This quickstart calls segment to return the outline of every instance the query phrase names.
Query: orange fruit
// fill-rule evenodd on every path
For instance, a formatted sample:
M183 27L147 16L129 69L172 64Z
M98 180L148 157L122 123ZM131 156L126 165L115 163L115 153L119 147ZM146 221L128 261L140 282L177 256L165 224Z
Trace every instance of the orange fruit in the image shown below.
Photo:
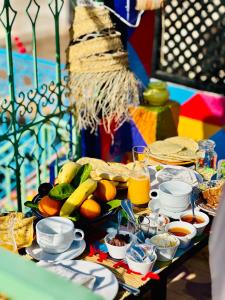
M93 219L97 217L101 214L101 206L95 200L91 199L86 199L82 204L80 208L80 214L84 217L88 219Z
M41 213L45 216L55 216L59 215L62 206L62 202L53 199L48 196L44 196L39 202L38 204L38 208Z
M107 180L102 180L98 182L97 189L95 191L94 195L100 200L106 202L114 199L116 195L117 191L115 185L109 181Z

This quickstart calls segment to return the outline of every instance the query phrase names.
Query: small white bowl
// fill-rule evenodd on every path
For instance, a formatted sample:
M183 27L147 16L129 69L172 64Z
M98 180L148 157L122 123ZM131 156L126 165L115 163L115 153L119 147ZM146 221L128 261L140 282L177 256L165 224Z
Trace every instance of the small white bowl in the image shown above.
M134 238L132 234L130 232L124 231L120 231L120 234L124 235L129 234L130 238L130 243L129 243L124 246L116 246L109 244L109 240L113 238L116 235L111 233L110 233L105 236L104 240L108 250L109 255L113 258L118 259L124 259L126 255L126 251L127 249L131 244Z
M197 235L201 235L203 232L205 228L208 224L209 223L209 219L208 215L204 213L199 211L200 210L195 210L195 214L196 218L198 216L205 220L204 221L203 223L194 224L192 225L196 228L197 232ZM189 210L180 215L180 219L182 222L182 217L189 215L193 216L192 215L192 210Z
M153 261L145 262L139 262L132 260L127 254L126 256L126 260L129 267L132 271L138 272L142 274L142 275L146 275L149 272L151 272L157 259L157 255L155 253L155 257Z
M186 229L190 231L190 234L188 234L185 236L181 236L173 235L175 236L179 239L180 243L179 248L184 248L188 247L192 239L196 236L197 232L196 228L191 224L186 222L180 221L175 221L166 225L166 229L165 227L166 232L170 232L168 231L172 228L182 228Z
M180 244L180 240L175 236L172 237L174 237L176 241L176 245L175 246L167 247L163 247L156 245L154 241L155 237L159 236L163 236L163 234L159 234L155 236L154 236L150 239L149 240L150 243L156 247L157 259L159 261L169 261L173 259Z

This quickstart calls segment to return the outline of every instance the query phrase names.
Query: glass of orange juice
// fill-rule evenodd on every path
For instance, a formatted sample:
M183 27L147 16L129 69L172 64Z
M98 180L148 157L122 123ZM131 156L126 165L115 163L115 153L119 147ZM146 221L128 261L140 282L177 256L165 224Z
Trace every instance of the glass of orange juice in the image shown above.
M132 153L134 163L135 162L137 161L145 163L146 161L146 146L134 146L132 149Z
M150 177L144 166L141 170L139 165L137 171L135 171L135 169L131 171L130 177L128 181L128 191L127 198L135 205L140 206L138 205L143 205L148 203L150 199L149 197L150 187Z

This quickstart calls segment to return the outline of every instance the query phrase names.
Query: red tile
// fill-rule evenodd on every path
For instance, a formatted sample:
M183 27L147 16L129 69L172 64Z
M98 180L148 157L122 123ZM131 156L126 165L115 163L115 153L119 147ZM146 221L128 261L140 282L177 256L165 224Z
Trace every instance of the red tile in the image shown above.
M209 124L217 125L220 126L224 126L225 124L225 97L221 96L217 96L209 94L201 93L203 94L198 94L194 95L191 99L182 105L181 110L181 115L187 117L205 122Z

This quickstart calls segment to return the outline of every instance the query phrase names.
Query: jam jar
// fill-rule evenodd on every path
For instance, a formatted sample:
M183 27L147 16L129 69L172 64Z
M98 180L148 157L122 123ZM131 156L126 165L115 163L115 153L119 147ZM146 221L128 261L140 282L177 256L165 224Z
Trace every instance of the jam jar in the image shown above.
M198 162L198 167L201 168L207 168L216 169L217 159L217 154L214 149L215 149L215 145L216 145L214 141L209 139L206 139L199 141L199 152L198 157L199 155Z

